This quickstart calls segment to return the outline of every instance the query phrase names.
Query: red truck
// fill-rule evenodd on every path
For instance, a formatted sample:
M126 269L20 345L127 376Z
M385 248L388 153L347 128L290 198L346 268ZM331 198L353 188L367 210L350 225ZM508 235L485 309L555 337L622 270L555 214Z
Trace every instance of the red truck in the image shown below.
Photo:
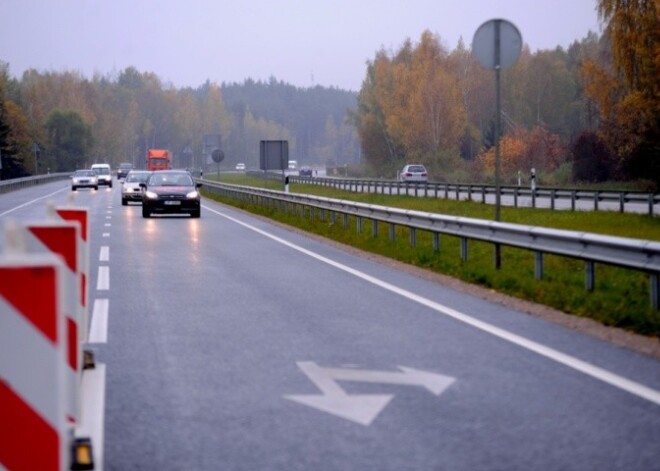
M146 169L150 171L161 170L167 170L171 168L171 154L169 150L159 149L148 149L146 155Z

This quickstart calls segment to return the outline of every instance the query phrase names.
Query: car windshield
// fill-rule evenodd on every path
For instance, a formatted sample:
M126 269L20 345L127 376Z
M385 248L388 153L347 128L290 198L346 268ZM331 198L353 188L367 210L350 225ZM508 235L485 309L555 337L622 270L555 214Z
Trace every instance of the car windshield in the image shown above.
M417 173L421 173L426 172L426 168L420 165L413 165L408 167L408 171L410 172Z
M187 174L164 174L155 173L151 177L148 182L149 186L193 186L193 182L191 177Z
M101 167L103 168L97 168L93 169L95 173L102 175L106 175L110 173L109 169L105 167Z
M75 172L75 176L94 176L95 174L93 171L89 170L78 170Z
M127 174L126 182L133 183L137 183L146 182L151 173L147 172L131 172Z

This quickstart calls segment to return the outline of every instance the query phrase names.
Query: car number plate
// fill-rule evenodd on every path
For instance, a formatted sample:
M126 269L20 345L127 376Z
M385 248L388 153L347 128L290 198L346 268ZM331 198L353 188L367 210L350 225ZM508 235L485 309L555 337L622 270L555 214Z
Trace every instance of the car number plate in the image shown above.
M164 204L167 205L179 205L182 203L179 201L165 201Z

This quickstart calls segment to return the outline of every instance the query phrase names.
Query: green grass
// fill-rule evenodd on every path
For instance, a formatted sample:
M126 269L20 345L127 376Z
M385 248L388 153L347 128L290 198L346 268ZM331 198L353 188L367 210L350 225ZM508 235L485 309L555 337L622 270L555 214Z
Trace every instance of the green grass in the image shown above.
M502 266L500 270L494 269L492 244L470 240L467 261L461 261L458 238L442 235L440 251L434 252L431 234L418 230L416 247L411 247L409 229L397 226L395 240L391 242L387 225L379 224L377 237L372 236L372 222L364 219L362 234L358 233L356 218L350 218L349 226L344 228L341 216L332 223L327 212L322 220L318 210L312 219L308 208L304 217L280 211L213 197L218 200L357 248L457 278L523 299L547 305L568 313L595 319L606 325L616 326L649 336L660 336L660 313L649 307L648 279L647 274L601 264L596 264L596 285L594 291L586 292L584 262L559 256L546 255L544 259L544 280L534 279L534 254L525 250L502 246ZM501 207L501 220L507 222L653 240L660 240L660 218L612 212L577 212ZM494 212L493 206L475 202L459 202L452 200L352 193L308 185L290 185L290 191L437 213L493 220ZM236 175L222 180L230 183L264 187L263 180ZM270 188L282 190L282 182L269 182Z

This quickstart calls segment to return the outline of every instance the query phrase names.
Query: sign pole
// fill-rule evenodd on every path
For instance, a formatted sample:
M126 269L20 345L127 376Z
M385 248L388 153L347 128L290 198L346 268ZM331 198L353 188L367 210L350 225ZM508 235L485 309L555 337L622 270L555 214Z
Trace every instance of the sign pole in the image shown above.
M496 20L494 26L495 40L494 55L496 91L496 144L495 167L495 191L496 195L495 214L495 221L500 221L501 190L500 187L500 147L501 125L501 114L500 75L501 69L500 65L501 61L500 54L501 49L500 20ZM495 244L494 249L494 262L496 270L501 268L501 248L500 244Z

